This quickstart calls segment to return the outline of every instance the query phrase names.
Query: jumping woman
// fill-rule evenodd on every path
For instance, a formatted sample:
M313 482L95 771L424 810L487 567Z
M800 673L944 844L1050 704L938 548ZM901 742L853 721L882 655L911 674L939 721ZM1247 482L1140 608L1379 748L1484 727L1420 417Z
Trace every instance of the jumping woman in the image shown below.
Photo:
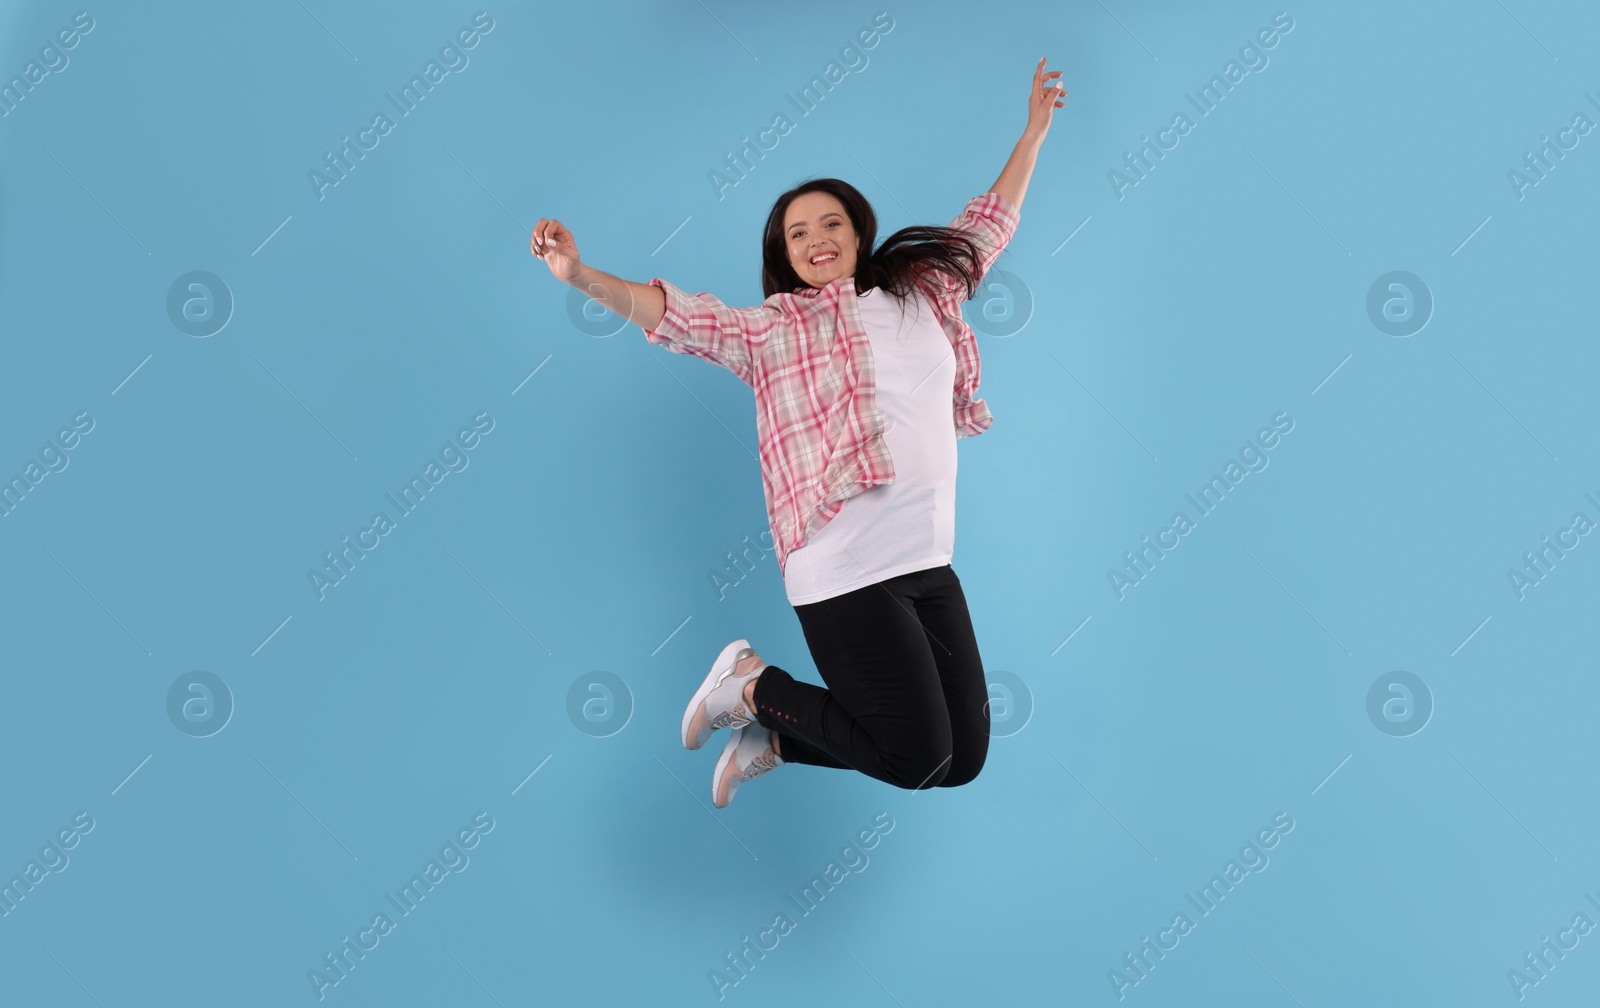
M852 769L901 788L955 787L973 781L985 762L989 738L987 686L962 586L952 568L957 438L984 433L993 419L976 390L981 376L977 340L960 311L1016 230L1023 198L1054 111L1066 94L1041 58L1033 76L1024 132L992 189L972 199L948 227L904 227L875 249L876 216L861 192L837 178L811 179L778 197L762 234L764 302L737 309L704 292L692 296L660 277L636 284L583 265L572 233L557 220L541 218L532 232L531 249L557 277L643 329L648 342L725 367L754 389L764 494L782 580L826 689L796 680L739 639L723 648L682 716L681 740L698 750L718 728L733 728L712 776L713 803L725 808L740 785L786 762Z

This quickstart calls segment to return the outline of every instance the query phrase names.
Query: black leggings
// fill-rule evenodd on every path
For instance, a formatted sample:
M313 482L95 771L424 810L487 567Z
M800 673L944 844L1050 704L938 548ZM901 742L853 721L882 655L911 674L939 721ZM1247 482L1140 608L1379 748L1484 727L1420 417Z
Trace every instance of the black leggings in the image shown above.
M753 687L758 723L779 733L782 759L787 762L851 769L902 788L954 787L974 780L985 762L990 737L987 687L962 587L950 564L898 576L817 603L794 606L814 662L828 689L799 681L769 663Z

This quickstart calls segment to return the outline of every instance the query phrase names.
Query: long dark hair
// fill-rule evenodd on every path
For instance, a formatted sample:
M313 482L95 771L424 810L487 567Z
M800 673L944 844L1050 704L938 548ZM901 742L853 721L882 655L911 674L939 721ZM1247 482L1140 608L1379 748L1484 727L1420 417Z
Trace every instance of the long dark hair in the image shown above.
M979 249L964 233L945 226L910 226L897 231L873 251L877 228L876 215L863 195L851 184L835 178L809 179L779 196L770 211L762 241L763 261L762 276L763 298L810 286L797 275L789 261L783 223L788 206L797 196L814 191L828 192L842 203L857 235L855 285L858 295L879 286L903 298L915 288L930 292L919 280L922 270L937 269L960 278L967 290L966 300L973 297L981 280Z

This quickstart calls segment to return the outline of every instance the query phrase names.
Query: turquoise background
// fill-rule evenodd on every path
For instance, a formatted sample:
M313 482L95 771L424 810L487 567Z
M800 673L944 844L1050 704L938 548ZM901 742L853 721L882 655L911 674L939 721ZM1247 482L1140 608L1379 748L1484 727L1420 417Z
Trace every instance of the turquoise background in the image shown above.
M40 54L79 7L12 3L0 15L0 76L58 61L0 120L0 477L20 476L77 416L94 423L0 521L4 708L0 745L0 885L40 858L58 865L0 919L2 1000L15 1005L293 1005L319 1002L309 972L386 910L397 923L323 999L339 1005L714 1004L725 958L787 911L794 925L722 998L753 1005L1118 1004L1165 1005L1503 1005L1519 1000L1511 971L1581 914L1600 924L1594 770L1599 544L1585 535L1520 595L1507 574L1583 515L1600 522L1595 406L1596 131L1520 192L1508 173L1600 100L1600 12L1585 4L921 3L914 5L699 3L504 4L465 53L439 55L481 10L468 4L286 2L89 8L94 27L63 54ZM776 195L809 176L844 177L876 206L880 239L908 224L944 224L997 178L1024 126L1029 81L1042 55L1071 92L1043 145L1015 237L965 315L978 332L992 429L962 442L956 556L995 699L987 768L965 788L905 792L853 772L785 766L711 809L716 744L688 753L676 737L683 706L723 644L744 636L770 661L819 682L769 549L750 390L728 372L647 344L640 329L589 307L526 249L541 216L563 221L589 264L640 283L658 275L741 306L759 303L759 230ZM710 175L833 59L853 67L743 178L719 192ZM1600 987L1600 934L1589 934L1522 993L1542 1006L1590 1004ZM1281 413L1295 424L1210 515L1185 501ZM1196 526L1119 598L1109 575L1182 509ZM321 197L310 172L386 110L395 126ZM1195 126L1120 197L1110 173L1183 111ZM382 511L395 527L320 595L308 575ZM176 294L199 317L233 300L221 331L191 336L167 307L175 283L195 270L216 278ZM1194 925L1141 979L1123 959L1183 913ZM461 64L404 116L386 100L433 59ZM1233 59L1259 63L1205 116L1187 100ZM387 900L436 858L456 866L408 915ZM1207 915L1188 901L1233 861L1257 866ZM1414 278L1377 298L1417 331L1391 336L1367 306L1375 281L1396 270ZM433 459L447 473L410 515L387 502ZM847 861L854 869L806 915L787 897ZM1294 26L1262 52L1239 53L1282 10ZM92 825L59 862L51 845L80 812ZM1249 846L1280 814L1294 825L1265 852ZM476 417L487 430L469 450L445 449ZM893 28L842 55L881 10ZM861 858L851 843L876 823L894 823ZM484 812L471 850L440 853Z

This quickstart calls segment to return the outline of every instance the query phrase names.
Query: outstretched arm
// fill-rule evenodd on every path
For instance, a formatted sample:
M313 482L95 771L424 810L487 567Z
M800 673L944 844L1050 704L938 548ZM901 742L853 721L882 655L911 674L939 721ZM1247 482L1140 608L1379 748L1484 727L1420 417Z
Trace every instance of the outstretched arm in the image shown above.
M623 279L581 263L577 276L570 283L614 313L623 316L648 332L655 330L660 324L665 311L665 299L661 288Z
M547 262L553 274L565 282L580 289L609 310L626 318L649 332L659 326L665 311L665 297L660 288L625 280L582 264L574 238L558 220L540 218L532 232L530 248L535 256Z
M558 220L539 218L529 244L535 257L545 260L556 277L582 291L609 310L642 327L649 343L664 346L673 353L694 355L728 369L748 385L755 386L760 348L772 331L785 324L783 310L765 303L749 308L730 307L706 292L691 295L658 276L641 285L582 264L573 235Z
M1062 76L1060 71L1044 72L1045 59L1041 58L1034 74L1031 86L1026 127L1001 174L989 191L1003 196L1019 210L1041 146L1050 125L1054 108L1063 106L1066 94L1053 79Z

